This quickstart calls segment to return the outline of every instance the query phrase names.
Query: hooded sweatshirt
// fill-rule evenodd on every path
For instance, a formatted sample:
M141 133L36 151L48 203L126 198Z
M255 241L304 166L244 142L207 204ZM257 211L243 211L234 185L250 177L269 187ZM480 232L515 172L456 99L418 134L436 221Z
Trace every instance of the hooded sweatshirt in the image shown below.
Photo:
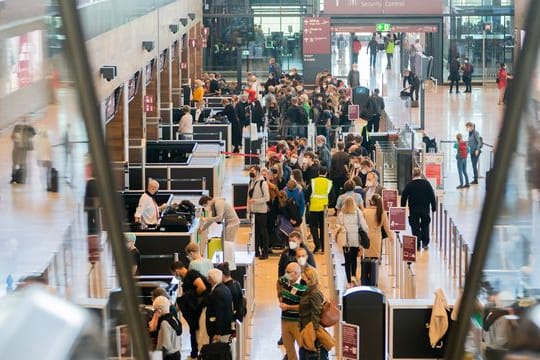
M168 313L159 317L158 322L158 337L156 346L156 350L163 350L165 355L173 354L181 351L181 342L182 326L178 320L172 314Z

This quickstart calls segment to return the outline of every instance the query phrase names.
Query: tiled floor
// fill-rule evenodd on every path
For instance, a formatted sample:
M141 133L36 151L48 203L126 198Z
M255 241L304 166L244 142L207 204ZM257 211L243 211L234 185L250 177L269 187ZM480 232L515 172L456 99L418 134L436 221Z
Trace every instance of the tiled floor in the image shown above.
M0 177L0 211L0 281L4 281L10 273L16 278L28 274L42 271L62 242L68 226L81 226L81 205L84 189L84 155L87 151L84 142L74 147L76 175L72 182L75 187L68 187L62 181L60 192L55 195L42 190L37 175L38 170L35 160L31 160L30 183L25 185L8 185L11 162L11 129L3 129L0 133L0 162L3 166ZM426 131L430 136L452 140L458 131L465 132L464 124L468 121L475 122L486 143L494 144L497 138L502 108L497 106L497 90L493 87L474 87L472 94L448 94L448 88L440 86L434 91L431 87L426 93ZM250 359L279 359L282 353L275 343L279 337L279 308L276 300L275 287L277 268L277 257L273 256L267 261L256 261L256 309L252 324ZM444 145L442 149L447 155L444 204L466 241L473 243L486 184L481 180L480 184L467 190L455 190L457 179L454 157L449 145ZM389 115L397 125L409 122L418 124L419 114L417 109L407 108L397 95L401 87L401 80L395 70L387 71L378 69L372 72L362 72L362 79L372 87L380 87L383 91ZM452 298L458 293L454 282L450 277L444 262L433 246L429 251L421 253L416 265L417 283L417 296L430 299L434 290L442 286ZM35 115L34 126L38 128L47 127L51 132L53 144L59 144L68 118L72 124L73 137L79 141L85 138L82 125L73 118L73 114L77 114L73 90L62 90L58 97L61 104L50 107ZM233 182L246 178L240 157L227 159L223 192L225 197L231 199ZM79 276L85 278L87 272L85 240L79 239L73 243L74 267ZM387 265L382 265L380 284L389 296L395 295L387 276ZM58 145L55 149L55 162L63 177L64 173L63 148ZM328 278L325 256L317 255L316 259L326 286ZM489 149L485 148L481 166L485 172L489 159ZM86 292L86 284L75 284L74 295ZM248 233L242 229L238 240L239 244L245 243ZM338 275L338 286L343 287L343 273ZM6 288L2 284L0 294ZM190 346L184 340L184 348Z

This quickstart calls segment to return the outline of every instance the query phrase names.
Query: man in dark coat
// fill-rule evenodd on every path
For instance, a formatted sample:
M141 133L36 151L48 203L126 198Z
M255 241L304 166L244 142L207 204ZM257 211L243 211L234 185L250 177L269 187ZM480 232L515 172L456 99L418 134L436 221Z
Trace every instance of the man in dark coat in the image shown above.
M220 115L227 115L228 120L231 124L232 133L232 137L231 142L234 147L233 152L238 153L242 142L242 127L239 121L235 110L233 106L228 98L223 98L222 103L225 109L217 114Z

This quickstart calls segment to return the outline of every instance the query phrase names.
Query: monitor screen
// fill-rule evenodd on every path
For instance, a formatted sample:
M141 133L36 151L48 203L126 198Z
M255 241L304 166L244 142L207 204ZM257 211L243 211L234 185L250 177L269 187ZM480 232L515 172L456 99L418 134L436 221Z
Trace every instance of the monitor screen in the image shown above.
M115 91L110 96L105 99L105 114L106 122L111 121L117 113L121 94L122 92L122 87L119 87L115 89Z
M140 73L138 70L130 80L128 80L128 95L129 93L128 101L131 102L137 93L140 75Z
M154 59L152 59L145 67L145 76L146 74L145 86L146 86L150 83L152 79L153 71Z

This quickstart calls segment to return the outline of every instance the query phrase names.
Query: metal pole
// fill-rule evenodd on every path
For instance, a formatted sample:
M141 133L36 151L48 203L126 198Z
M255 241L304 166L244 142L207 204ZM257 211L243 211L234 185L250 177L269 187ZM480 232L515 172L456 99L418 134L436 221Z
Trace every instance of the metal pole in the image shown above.
M458 273L459 279L459 288L462 289L463 281L463 249L464 251L463 242L463 237L460 233L459 240L459 269Z
M443 250L442 249L443 237L443 205L441 202L439 205L439 210L438 214L439 220L439 227L438 231L439 235L439 251Z
M448 219L447 210L445 210L444 213L444 236L443 251L444 259L448 258L447 257L447 249L448 233L449 223Z
M420 129L423 130L425 129L425 84L424 80L422 80L420 86L421 91L420 92Z
M458 248L457 247L458 241L457 226L454 225L453 232L453 275L455 278L457 271L457 252Z
M486 52L485 48L486 36L486 32L484 27L482 38L482 62L483 66L482 73L482 86L485 86L486 66Z
M71 60L72 72L76 83L82 117L85 123L88 139L90 153L93 161L93 167L102 206L108 225L108 232L123 296L126 317L133 343L136 359L149 360L149 353L147 347L148 332L140 314L138 298L136 289L131 272L131 258L125 243L121 219L123 209L119 202L114 185L115 181L111 169L109 156L102 127L98 100L94 91L93 75L90 64L78 10L75 2L68 0L59 0L58 3L66 35L67 57Z

